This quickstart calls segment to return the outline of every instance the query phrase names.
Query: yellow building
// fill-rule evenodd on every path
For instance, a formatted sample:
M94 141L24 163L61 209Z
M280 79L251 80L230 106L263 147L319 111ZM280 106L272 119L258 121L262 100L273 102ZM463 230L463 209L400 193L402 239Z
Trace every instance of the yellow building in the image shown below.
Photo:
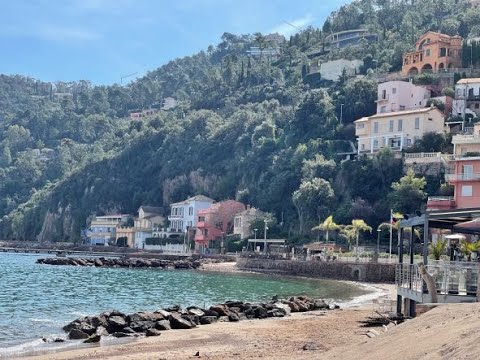
M125 244L128 247L133 247L135 236L135 229L134 227L130 227L119 225L117 225L116 230L116 236L117 246L121 245L120 244L118 238L126 239Z
M372 116L359 119L354 122L356 131L358 150L358 154L375 153L384 148L389 148L395 151L400 151L413 145L415 141L423 137L427 132L443 133L445 128L444 121L444 115L441 111L434 107L425 108L385 113L380 113Z

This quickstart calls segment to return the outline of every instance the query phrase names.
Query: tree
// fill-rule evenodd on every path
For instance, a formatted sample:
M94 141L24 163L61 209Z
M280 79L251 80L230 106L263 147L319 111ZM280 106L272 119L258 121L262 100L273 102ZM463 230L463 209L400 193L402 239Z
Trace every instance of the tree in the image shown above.
M320 178L315 178L311 180L302 182L298 190L294 191L292 198L294 204L297 210L299 221L299 233L303 234L305 230L305 222L312 219L315 216L321 215L330 205L334 198L334 192L330 184L327 180Z
M429 247L430 247L430 251L433 256L435 260L440 260L441 255L443 255L446 249L447 242L446 240L438 239L435 243L431 243Z
M332 215L329 215L324 221L324 222L313 228L311 229L314 231L319 231L317 230L325 231L326 235L326 242L330 241L329 240L329 232L332 231L340 229L340 226L333 221L333 219Z
M405 176L404 176L397 182L392 183L393 192L390 194L389 199L392 207L395 211L407 214L412 214L417 210L419 210L423 207L426 196L424 189L426 182L425 177L417 178L412 170L409 170Z
M344 227L344 232L348 238L352 239L350 238L354 237L356 241L356 245L355 254L358 261L358 250L359 238L360 232L371 232L372 228L366 224L364 220L358 219L353 219L351 224Z

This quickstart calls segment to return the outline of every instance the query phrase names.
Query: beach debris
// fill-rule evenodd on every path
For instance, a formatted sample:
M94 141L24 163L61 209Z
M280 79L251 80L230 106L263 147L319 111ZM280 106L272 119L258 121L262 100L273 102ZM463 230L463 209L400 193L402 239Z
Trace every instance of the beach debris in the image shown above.
M320 350L322 348L321 345L315 342L309 342L305 344L304 344L302 348L305 351Z
M269 302L256 304L240 301L228 301L224 303L214 305L207 309L194 306L182 309L180 305L176 305L153 312L142 311L131 314L125 314L116 310L107 311L95 316L87 316L76 319L63 327L69 339L88 339L88 342L94 342L94 339L99 339L103 336L126 337L143 335L148 336L158 336L160 332L172 329L190 329L200 325L206 325L218 322L236 322L248 319L258 319L282 317L287 316L294 312L320 310L324 312L338 308L337 304L329 303L322 299L314 299L304 296L300 296L287 299L276 298Z
M194 356L196 357L200 357L200 353L201 352L197 351Z

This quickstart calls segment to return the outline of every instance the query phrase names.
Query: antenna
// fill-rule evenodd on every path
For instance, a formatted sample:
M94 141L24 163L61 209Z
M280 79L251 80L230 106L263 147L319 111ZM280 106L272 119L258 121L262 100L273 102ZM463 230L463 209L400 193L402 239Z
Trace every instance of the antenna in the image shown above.
M129 74L128 74L121 77L120 76L121 84L123 83L123 79L130 77L139 73L137 72Z

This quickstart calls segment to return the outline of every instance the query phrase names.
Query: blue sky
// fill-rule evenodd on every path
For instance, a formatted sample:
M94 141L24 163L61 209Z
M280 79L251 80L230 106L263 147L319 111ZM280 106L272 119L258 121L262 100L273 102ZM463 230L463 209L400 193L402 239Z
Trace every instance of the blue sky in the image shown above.
M143 74L158 67L175 58L192 54L217 43L224 32L239 34L259 32L265 33L278 32L287 36L297 31L284 21L301 28L310 25L319 27L331 11L350 1L345 0L184 0L16 0L3 2L0 14L0 73L25 75L48 81L90 80L96 84L106 84L119 83L122 76L133 73ZM126 80L131 81L135 75Z

